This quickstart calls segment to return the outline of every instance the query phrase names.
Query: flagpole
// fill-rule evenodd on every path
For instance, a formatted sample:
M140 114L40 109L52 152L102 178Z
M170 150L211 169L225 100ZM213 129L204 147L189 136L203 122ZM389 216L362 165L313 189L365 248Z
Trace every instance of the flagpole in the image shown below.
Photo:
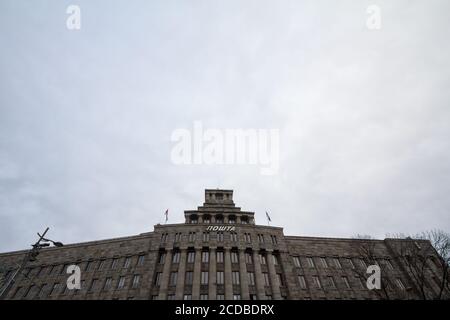
M266 219L267 219L268 226L270 226L270 223L271 219L267 211L265 211L266 215Z

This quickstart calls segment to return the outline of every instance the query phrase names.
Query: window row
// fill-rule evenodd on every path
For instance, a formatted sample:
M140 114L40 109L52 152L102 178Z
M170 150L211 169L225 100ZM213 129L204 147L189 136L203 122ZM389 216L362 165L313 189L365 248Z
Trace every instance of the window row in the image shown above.
M189 223L192 224L196 224L201 223L208 224L212 222L212 216L210 215L203 215L199 217L199 216L194 214L189 217ZM223 215L214 215L214 223L220 224L224 224L225 220ZM250 218L246 216L241 216L239 220L241 224L248 224L251 222L251 218ZM238 219L237 218L237 217L233 215L229 215L227 223L230 224L236 224Z
M198 236L199 232L189 232L184 240L183 233L178 232L174 234L174 242L180 242L186 240L189 242L193 242L200 239ZM206 242L211 241L210 232L204 232L201 234L201 241ZM239 240L238 234L235 232L229 232L229 237L230 241L235 242ZM224 232L216 232L216 241L220 242L224 242ZM250 233L243 233L243 240L248 243L252 243L252 238ZM163 233L161 236L161 243L166 243L169 238L169 233ZM274 235L270 235L270 240L272 244L277 244L277 237ZM263 234L258 234L258 241L261 243L265 243L265 239Z
M240 285L241 281L241 273L238 271L231 271L231 283L234 285ZM210 273L207 271L202 271L200 274L200 285L208 285L210 281ZM186 271L184 279L184 285L188 286L193 285L193 281L194 275L193 271ZM170 272L169 281L169 286L176 286L179 280L179 276L177 271ZM225 285L224 271L217 271L215 281L213 284L221 285ZM250 271L246 273L247 281L248 285L252 286L256 285L255 278L255 273ZM266 286L271 286L270 275L266 272L262 272L264 284ZM158 287L161 286L162 272L157 272L155 278L154 285ZM285 282L282 274L278 273L276 275L279 286L285 286Z
M327 257L304 257L303 264L300 256L293 256L293 262L295 266L299 268L304 267L314 268L318 267L325 268L329 268L331 267L341 269L343 268L341 260L346 262L348 268L352 269L356 268L354 261L355 260L362 269L367 269L368 263L364 259L360 258L349 258ZM389 259L379 259L373 262L381 267L380 260L388 269L392 270L395 268L392 263Z
M87 292L92 292L107 291L113 288L113 277L107 277L102 282L98 279L94 279L90 281L88 286L86 288L86 281L81 279L80 285L80 289L69 290L66 283L54 283L51 287L49 284L45 283L41 285L33 285L26 287L17 287L13 296L14 299L23 298L27 298L31 299L36 298L43 298L55 296L62 294L67 294L70 292L74 292L74 294L78 294L79 292L87 289ZM132 280L130 286L133 290L140 286L141 276L137 274L132 276ZM115 287L118 290L126 288L126 276L119 277Z
M145 261L145 255L139 255L135 257L130 256L123 258L118 258L95 260L88 260L82 269L84 271L106 270L107 269L128 268L133 265L138 266L143 266ZM25 277L34 276L46 276L53 275L66 274L67 267L73 264L77 264L76 262L74 263L69 263L57 265L43 266L34 267L30 268L26 268L22 273Z
M210 260L210 251L201 251L201 263L208 263ZM230 257L231 263L239 263L239 253L234 250L230 252ZM194 263L195 261L196 251L188 251L186 259L187 263ZM174 251L172 255L171 263L180 263L181 252L179 251ZM224 263L224 251L217 250L215 254L217 263ZM245 263L249 264L253 264L253 254L250 252L245 252L244 255ZM265 254L259 252L258 257L260 264L265 265L267 264L267 259ZM164 252L160 252L158 260L159 264L164 264L167 254ZM277 255L271 255L274 266L279 264L279 259Z
M302 275L298 275L297 277L300 288L305 290L309 288L322 289L338 289L338 285L336 284L335 277L333 276L320 277L316 275L311 277L309 281L307 281L306 276ZM341 283L340 288L345 289L367 289L366 285L360 277L354 277L355 281L357 284L357 288L352 288L351 284L349 280L348 276L340 276ZM400 278L396 278L395 281L396 284L400 290L406 290L405 286Z

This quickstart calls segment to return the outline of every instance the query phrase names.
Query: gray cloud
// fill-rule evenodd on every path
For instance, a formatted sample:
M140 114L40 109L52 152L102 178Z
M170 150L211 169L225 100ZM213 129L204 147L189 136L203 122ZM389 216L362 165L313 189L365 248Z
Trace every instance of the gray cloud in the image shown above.
M194 208L203 201L203 189L219 187L235 189L235 202L244 209L256 211L258 223L265 224L264 211L270 211L274 225L283 226L287 235L350 236L358 233L379 236L396 232L413 233L432 228L450 229L448 190L450 186L450 94L448 90L450 82L448 1L303 1L229 1L213 4L208 1L183 2L145 1L78 1L82 14L82 29L73 33L65 28L67 2L40 1L36 2L1 1L0 7L0 133L0 251L25 248L35 239L35 232L51 227L51 236L64 242L75 242L151 231L154 224L162 222L165 209L170 208L171 222L183 222L183 210ZM280 128L281 137L279 174L272 176L261 176L258 168L250 166L174 166L170 160L172 130L191 127L195 119L212 128ZM368 4L378 4L382 10L382 29L372 32L365 27Z

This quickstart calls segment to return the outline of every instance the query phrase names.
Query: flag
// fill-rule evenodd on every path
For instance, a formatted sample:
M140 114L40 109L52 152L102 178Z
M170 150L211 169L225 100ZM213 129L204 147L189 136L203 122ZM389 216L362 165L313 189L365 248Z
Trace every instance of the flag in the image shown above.
M169 210L168 208L165 212L165 222L169 221L168 220L168 210Z
M271 222L271 219L267 211L265 212L266 214L266 216L269 222Z

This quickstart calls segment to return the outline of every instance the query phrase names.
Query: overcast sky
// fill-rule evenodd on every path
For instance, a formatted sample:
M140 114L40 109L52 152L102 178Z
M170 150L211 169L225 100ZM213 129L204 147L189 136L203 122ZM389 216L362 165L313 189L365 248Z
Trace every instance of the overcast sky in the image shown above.
M203 202L205 188L233 188L235 203L245 210L255 211L257 224L266 224L264 211L270 212L273 226L282 226L286 235L341 237L368 234L381 238L391 232L415 233L436 227L450 232L450 1L440 1L298 1L206 1L99 1L1 0L0 10L0 252L26 248L36 240L36 233L50 227L49 237L67 243L131 235L153 230L153 225L164 221L164 211L169 207L169 223L183 223L183 210L194 209ZM280 129L280 166L277 174L265 177L255 165L174 165L171 160L171 133L178 128L192 129L195 120L202 121L204 127L222 130L237 128ZM66 7L75 3L81 7L81 30L66 29ZM366 8L372 3L381 7L381 30L368 30Z

